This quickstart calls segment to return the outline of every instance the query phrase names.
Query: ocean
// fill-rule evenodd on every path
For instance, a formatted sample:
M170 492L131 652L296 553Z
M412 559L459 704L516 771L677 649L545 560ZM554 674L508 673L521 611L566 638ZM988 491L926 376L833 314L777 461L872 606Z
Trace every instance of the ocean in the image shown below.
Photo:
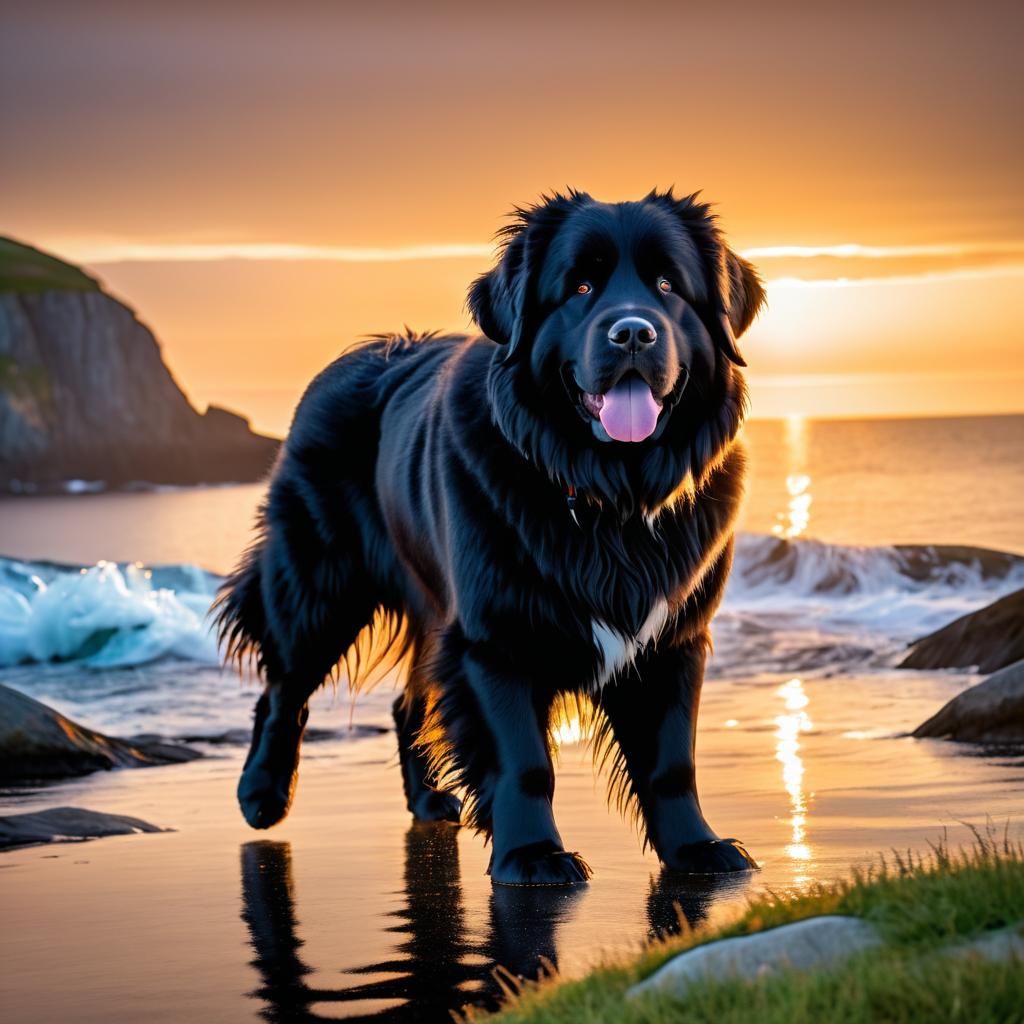
M752 664L784 672L795 645L836 651L896 649L935 627L1024 584L1024 561L992 568L975 553L942 550L953 545L1024 554L1024 415L970 418L837 421L807 420L753 421L744 428L751 464L734 572L715 631L724 638L734 623L766 616L782 655L773 662L765 641L739 629L731 643L719 643L713 673ZM167 658L215 667L218 652L204 615L220 580L250 541L262 484L11 499L0 502L0 666L37 665L27 674L88 718L121 731L167 731L171 708L158 698L143 718L125 719L88 686L59 682L77 664L96 669L151 667L158 674ZM190 724L175 708L175 727L189 732L240 726L237 713L226 714L216 689L195 694L196 721ZM910 572L908 545L924 550L930 567L924 576Z
M753 420L743 428L750 457L747 497L740 529L748 533L780 535L841 545L970 544L1024 553L1024 415L984 417L869 420ZM0 500L0 556L87 564L99 561L140 561L148 565L190 563L220 574L229 570L249 540L255 510L264 489L258 485L241 485Z

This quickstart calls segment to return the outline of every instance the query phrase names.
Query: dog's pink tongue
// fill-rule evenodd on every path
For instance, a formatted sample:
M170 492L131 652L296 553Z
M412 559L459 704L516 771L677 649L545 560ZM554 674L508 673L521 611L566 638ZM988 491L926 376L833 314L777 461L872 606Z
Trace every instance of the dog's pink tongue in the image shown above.
M601 422L609 436L618 441L640 442L654 433L661 408L654 398L649 386L639 377L631 376L621 382L603 396L604 402L599 414Z

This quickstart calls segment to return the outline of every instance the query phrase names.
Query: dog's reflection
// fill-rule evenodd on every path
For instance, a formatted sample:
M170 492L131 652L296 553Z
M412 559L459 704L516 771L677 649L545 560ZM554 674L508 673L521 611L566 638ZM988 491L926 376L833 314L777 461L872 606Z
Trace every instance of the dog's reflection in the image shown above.
M647 902L647 911L649 926L649 939L659 939L691 929L706 920L713 905L731 897L738 897L750 884L750 873L744 872L714 875L687 875L663 869L658 877L652 877Z
M555 930L578 896L578 890L496 888L491 900L489 938L475 941L466 926L461 891L456 829L445 825L415 824L407 831L403 896L405 905L393 915L400 920L391 930L401 936L393 958L345 972L357 975L390 975L386 978L326 990L306 982L312 970L301 958L302 941L297 935L290 843L258 841L241 846L243 918L248 927L262 984L252 995L266 1001L261 1015L268 1021L320 1021L313 1004L372 1002L384 1007L362 1017L379 1021L450 1020L449 1010L469 1005L496 1006L502 985L494 973L495 966L523 977L536 977L547 959L556 965Z
M251 994L265 1003L260 1016L274 1022L337 1019L337 1008L319 1017L314 1004L350 1004L356 1020L393 1021L451 1020L449 1011L471 1005L495 1008L508 974L533 979L549 964L557 966L556 934L559 923L569 918L580 897L581 889L494 887L491 895L488 935L476 940L467 926L461 888L456 829L446 825L414 824L407 832L402 908L393 914L400 920L391 930L401 937L391 959L345 971L347 975L388 976L335 988L320 988L307 981L313 969L303 961L297 926L290 843L258 840L241 846L243 918L248 928L262 985ZM647 901L651 935L665 934L680 929L679 909L691 927L703 919L718 890L712 883L698 883L665 872L653 882Z

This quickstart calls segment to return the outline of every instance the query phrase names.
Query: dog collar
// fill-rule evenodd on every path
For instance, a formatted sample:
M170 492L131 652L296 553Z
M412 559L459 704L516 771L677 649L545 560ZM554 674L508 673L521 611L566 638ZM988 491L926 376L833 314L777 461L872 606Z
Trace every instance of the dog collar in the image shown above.
M573 484L566 484L566 501L568 510L573 520L579 528L580 525L577 517L576 510L577 498L576 489Z

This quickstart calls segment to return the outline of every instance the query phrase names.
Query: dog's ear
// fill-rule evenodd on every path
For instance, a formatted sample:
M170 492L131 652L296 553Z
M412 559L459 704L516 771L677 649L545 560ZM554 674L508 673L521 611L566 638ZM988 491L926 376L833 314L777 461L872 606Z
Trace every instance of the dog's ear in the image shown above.
M570 190L567 194L554 193L541 199L536 206L515 209L513 223L499 233L504 240L497 263L492 270L476 279L470 289L467 305L471 314L486 336L506 348L501 361L511 362L536 327L538 318L537 282L550 242L573 209L592 201L586 193Z
M645 199L668 209L681 221L696 245L703 263L709 294L698 306L701 318L716 344L733 364L746 366L736 341L750 325L764 304L766 296L760 277L753 265L733 252L725 242L709 203L699 201L699 193L677 198L670 189L666 192L652 191Z
M529 274L529 269L525 266L526 234L525 229L505 245L498 263L491 271L478 277L471 286L468 298L469 311L485 335L492 340L508 348L503 358L509 360L517 347L522 334Z
M747 366L739 351L736 341L749 327L766 301L766 294L760 277L753 265L724 245L724 265L721 277L721 304L716 313L716 340L728 358L737 366Z

